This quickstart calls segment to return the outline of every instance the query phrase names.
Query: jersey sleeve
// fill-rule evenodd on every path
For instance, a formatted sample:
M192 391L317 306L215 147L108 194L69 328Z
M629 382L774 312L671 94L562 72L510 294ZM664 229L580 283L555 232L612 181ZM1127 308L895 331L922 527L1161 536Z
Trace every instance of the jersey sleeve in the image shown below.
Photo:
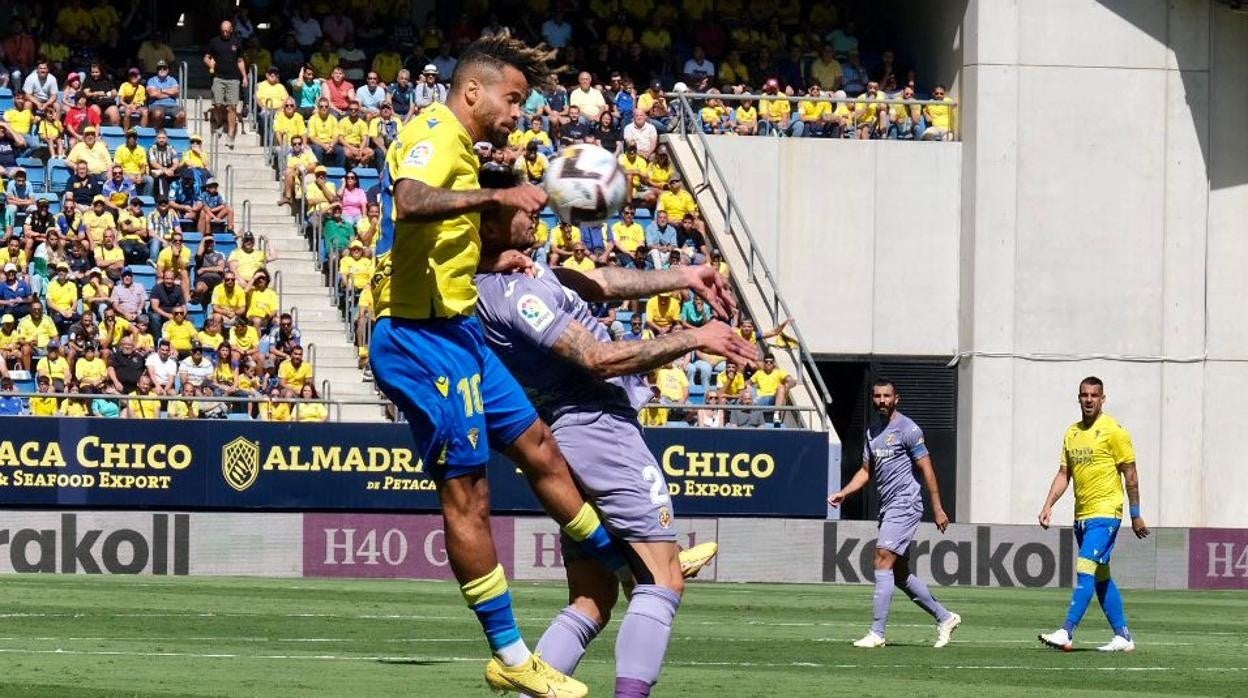
M1130 462L1135 463L1135 455L1132 441L1129 433L1125 428L1118 426L1110 435L1108 444L1116 465Z
M570 313L561 312L561 299L554 288L525 275L517 274L515 287L503 300L501 317L510 331L530 342L545 349L551 349L573 318Z
M929 452L925 442L924 434L919 426L915 424L911 424L906 427L903 436L903 440L908 452L914 461L929 455Z

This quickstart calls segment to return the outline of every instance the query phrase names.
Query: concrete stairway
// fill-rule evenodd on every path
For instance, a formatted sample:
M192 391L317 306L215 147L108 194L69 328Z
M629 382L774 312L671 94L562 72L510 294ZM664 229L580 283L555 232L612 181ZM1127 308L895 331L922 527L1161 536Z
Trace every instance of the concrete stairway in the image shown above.
M358 367L358 354L348 335L348 327L335 305L332 293L316 264L316 254L310 250L288 207L279 207L280 185L266 159L256 133L240 133L233 151L220 142L212 169L221 183L221 190L235 210L237 231L241 234L248 224L244 216L244 201L250 201L250 230L277 252L277 260L269 264L269 271L275 273L274 286L280 293L283 310L295 313L307 359L313 363L318 392L331 399L353 401L359 404L343 404L330 410L331 421L340 417L340 421L384 421L380 399L373 384ZM204 135L207 151L209 130L206 123L192 122L191 129ZM188 103L188 114L198 118L204 110Z

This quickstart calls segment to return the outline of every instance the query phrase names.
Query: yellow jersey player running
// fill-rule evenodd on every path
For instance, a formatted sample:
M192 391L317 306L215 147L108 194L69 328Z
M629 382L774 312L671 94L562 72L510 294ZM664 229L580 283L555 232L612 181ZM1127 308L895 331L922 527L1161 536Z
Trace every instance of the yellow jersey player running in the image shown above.
M480 39L464 49L454 72L446 103L430 105L404 127L388 151L381 189L382 220L373 290L377 322L370 346L371 364L379 387L402 411L410 425L418 451L438 486L450 564L466 601L481 622L494 656L486 666L486 680L492 688L561 698L587 695L586 686L556 671L527 649L516 624L506 580L491 537L486 466L491 446L504 452L521 466L542 505L581 548L618 571L628 567L595 512L582 497L548 427L540 419L519 385L488 348L474 312L477 300L474 276L480 258L480 212L502 206L537 213L547 200L542 189L528 184L506 189L481 190L473 143L486 140L501 148L515 126L530 85L546 84L548 54L503 35Z
M1110 416L1102 412L1105 397L1103 383L1098 377L1087 377L1080 384L1078 398L1083 418L1068 429L1064 438L1061 462L1039 516L1039 524L1046 529L1050 527L1053 506L1073 478L1075 493L1075 534L1079 549L1076 565L1077 579L1065 624L1054 632L1040 635L1039 639L1046 645L1066 651L1072 650L1074 633L1095 594L1114 633L1113 640L1097 649L1108 652L1133 651L1135 646L1128 628L1121 595L1111 576L1109 562L1123 515L1123 480L1126 488L1132 529L1137 538L1146 538L1150 533L1141 514L1135 455L1129 433Z

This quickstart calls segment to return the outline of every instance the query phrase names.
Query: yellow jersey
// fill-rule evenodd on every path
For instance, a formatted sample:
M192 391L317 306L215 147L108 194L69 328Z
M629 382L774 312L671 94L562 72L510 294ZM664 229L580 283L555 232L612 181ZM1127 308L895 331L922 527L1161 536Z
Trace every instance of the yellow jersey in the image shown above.
M148 169L148 158L146 150L142 146L136 145L132 148L122 145L117 148L114 155L114 163L122 168L124 173L130 175L141 175Z
M131 107L141 107L145 106L147 97L146 88L140 83L131 83L127 81L119 86L118 91L118 96L124 109L127 104Z
M218 332L210 332L202 330L197 333L196 338L206 349L217 350L226 338Z
M582 272L586 272L591 271L596 268L595 262L587 256L578 261L575 256L567 258L560 266Z
M319 113L317 113L307 120L306 125L307 133L308 137L318 141L331 142L335 140L338 132L338 119L330 113L323 118Z
M75 377L80 384L90 384L102 382L107 376L107 366L102 358L97 358L93 359L81 358L77 360L75 367Z
M683 402L686 397L686 392L689 386L688 378L684 370L669 366L658 370L656 374L656 381L661 396L673 402Z
M673 223L681 222L685 215L697 211L697 206L691 194L683 188L680 192L665 191L659 196L658 209L667 212L669 221Z
M239 334L236 329L230 331L228 335L229 342L234 349L240 350L247 354L258 348L260 341L259 333L254 326L246 325L236 324L234 328L245 327L243 334Z
M287 140L295 135L304 136L307 130L306 124L303 116L298 112L293 112L292 116L287 116L284 112L280 112L274 117L273 126L273 130L275 134L285 134Z
M393 202L393 189L402 179L412 179L433 187L460 191L479 190L478 163L471 137L449 108L434 102L406 125L388 152L383 181L383 214L382 237L377 249L377 272L373 288L377 317L398 317L412 319L446 318L472 315L478 295L473 279L480 256L480 215L476 212L466 213L438 221L399 221Z
M354 147L359 147L369 138L369 123L360 117L353 120L348 116L339 120L337 124L337 132L342 142L347 145Z
M57 311L74 309L79 299L79 287L72 281L61 282L53 279L47 286L47 305L49 309Z
M661 328L665 329L679 322L681 315L681 302L673 297L668 297L665 304L660 299L660 293L650 297L645 304L645 312L646 320Z
M279 111L281 110L281 106L289 96L287 89L281 82L271 83L264 79L256 88L256 101L262 108Z
M325 403L298 403L295 408L295 421L302 422L322 422L327 421L328 415L327 409Z
M69 377L70 371L67 359L64 356L60 356L55 359L46 356L38 360L36 367L36 376L41 375L47 375L51 380L55 380L65 381Z
M143 396L136 392L129 393L132 399L128 400L128 407L131 413L129 417L141 419L158 419L161 411L161 401L154 399L141 399Z
M161 250L157 258L156 267L159 273L167 270L180 271L189 269L191 260L191 256L189 248L184 245L175 257L174 249L171 245Z
M232 251L228 259L231 264L237 262L236 272L237 278L250 283L260 269L264 268L267 262L267 255L257 247L250 254L240 247Z
M246 313L247 318L267 318L277 313L280 307L280 301L276 292L271 288L266 288L264 291L254 290L251 293Z
M221 310L228 310L236 314L241 311L245 311L247 302L246 294L241 285L235 284L233 293L229 292L224 283L216 286L213 290L211 297L211 304Z
M179 352L189 352L198 332L193 322L184 319L181 323L175 320L166 322L162 327L162 337L168 340L173 349Z
M761 99L758 106L759 112L772 120L783 120L787 118L791 111L791 105L787 100L781 99Z
M89 415L89 411L88 407L76 399L67 399L62 402L59 412L60 416L71 417L84 417Z
M745 388L745 381L744 376L740 373L736 373L730 381L726 373L722 373L717 377L716 382L719 392L726 396L736 396L741 394Z
M1104 517L1122 519L1124 497L1122 480L1117 465L1135 462L1135 456L1132 441L1128 431L1107 414L1102 413L1090 427L1085 429L1080 421L1072 424L1064 436L1060 468L1067 470L1074 484L1075 520Z
M301 363L299 367L295 367L292 361L286 360L280 365L278 371L278 377L287 383L289 387L297 393L302 390L302 387L313 380L313 368L311 364L305 361Z
M32 397L29 402L30 412L32 416L55 416L58 412L59 404L57 398L53 397Z
M757 392L760 397L770 397L776 394L780 386L789 377L788 373L778 368L774 368L769 374L760 369L753 374L750 381L756 388Z
M611 232L616 247L631 255L635 252L637 248L645 244L645 230L639 223L625 224L622 220L612 225Z
M46 349L50 340L59 336L56 326L49 316L45 315L41 317L39 322L35 323L31 315L27 315L17 324L17 333L24 341L32 343L40 350Z
M369 284L375 271L375 264L373 259L369 257L361 257L357 259L351 256L341 258L339 265L339 272L342 277L349 280L354 290L361 290Z

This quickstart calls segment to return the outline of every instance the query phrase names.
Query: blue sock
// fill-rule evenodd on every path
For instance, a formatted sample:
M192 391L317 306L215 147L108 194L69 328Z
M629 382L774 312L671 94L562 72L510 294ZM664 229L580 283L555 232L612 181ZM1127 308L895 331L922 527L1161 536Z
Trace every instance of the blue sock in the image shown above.
M1128 628L1121 593L1111 577L1096 581L1096 593L1101 606L1115 634L1123 637L1128 640L1132 639Z
M1072 637L1076 628L1082 619L1095 594L1095 578L1093 574L1080 572L1077 576L1076 586L1073 592L1067 617L1063 627Z
M602 524L596 512L589 503L585 503L574 519L563 527L563 531L576 542L584 553L603 562L611 571L619 571L628 568L628 564L615 541Z
M507 664L513 666L528 659L528 651L522 640L513 611L511 598L503 569L500 563L490 573L460 586L461 591L469 607L476 615L486 635L491 650Z

